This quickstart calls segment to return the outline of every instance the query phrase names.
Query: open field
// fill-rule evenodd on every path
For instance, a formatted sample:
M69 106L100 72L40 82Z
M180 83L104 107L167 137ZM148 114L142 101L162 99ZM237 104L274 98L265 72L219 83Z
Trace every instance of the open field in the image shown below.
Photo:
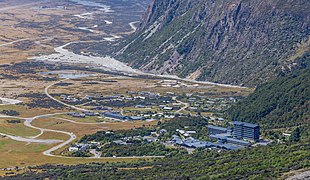
M5 1L3 6L7 6L6 8L2 8L0 12L1 24L0 38L1 58L1 63L7 63L23 61L29 57L33 54L39 53L50 53L54 51L52 47L53 43L49 42L51 39L45 35L53 34L53 37L60 36L79 35L76 33L69 33L65 31L61 28L55 28L56 23L53 26L53 22L55 22L56 18L59 18L59 15L68 16L72 14L81 12L81 9L73 7L70 11L62 9L39 9L40 6L44 5L44 2L40 2L29 4L29 7L26 7L22 4L20 4L16 1L14 1L16 5L10 5L10 1ZM70 27L69 23L65 23L63 18L58 24L63 24L63 27ZM38 26L46 24L44 25L50 24L45 28ZM51 4L57 5L62 2L56 2ZM70 37L74 40L74 36Z
M86 6L66 0L47 1L41 0L35 2L31 1L7 0L1 1L0 16L1 27L0 28L0 48L1 52L0 57L2 63L21 62L32 56L42 54L49 54L54 52L54 47L60 46L69 42L81 40L87 44L102 40L111 36L109 34L114 33L118 36L126 35L132 28L128 23L133 22L140 21L140 14L142 14L146 5L146 1L136 2L121 3L117 1L110 3L111 8L105 8L93 6ZM88 47L80 47L81 52ZM126 10L128 14L123 14Z
M84 163L97 162L112 162L129 161L133 161L138 159L136 158L124 158L120 159L114 158L98 159L68 158L64 158L52 157L44 156L41 152L54 145L31 144L24 143L11 140L4 138L0 138L0 160L1 158L0 168L14 167L16 166L23 167L31 165L54 164L69 164L67 165L74 164Z
M64 114L68 112L90 110L96 106L110 106L114 105L113 110L126 115L135 115L139 113L158 112L166 113L159 106L170 106L174 103L167 102L166 98L176 103L172 96L181 96L198 92L211 98L217 98L242 97L248 95L253 89L199 83L182 80L171 80L164 81L164 77L145 77L142 73L131 77L125 73L121 75L114 72L103 72L96 69L87 68L85 64L79 65L50 64L40 61L32 61L31 57L40 57L53 54L56 58L70 60L79 57L83 61L90 59L101 60L98 55L105 55L113 45L113 41L134 32L136 23L140 20L140 16L146 7L148 1L129 1L115 0L107 7L99 4L99 7L87 6L65 0L31 2L27 0L21 2L17 0L2 0L0 4L0 97L18 100L23 102L12 105L0 105L0 113L15 117L0 119L0 133L24 137L37 136L40 132L44 133L34 139L51 140L63 140L64 143L44 144L15 141L4 137L0 137L0 168L8 168L18 166L22 167L46 164L75 164L93 162L103 162L130 161L137 160L137 157L114 158L75 158L61 157L61 153L83 136L106 130L127 130L142 127L156 126L159 120L138 120L121 122L98 116L89 116L85 118L75 118ZM101 101L104 105L88 105L94 100L87 100L87 96L112 96L117 94L134 100L120 102L128 103L128 106L121 106ZM159 94L161 99L147 99L143 101L133 102L138 95L129 95L129 91L138 92L149 92L155 94ZM197 115L197 113L187 110L188 103L179 102L181 110L171 110L169 114L179 113ZM148 103L149 100L153 102L153 106L145 108L137 108L135 103ZM82 102L64 102L63 96L73 96ZM74 78L60 75L80 74L92 74L93 76ZM9 123L5 120L13 120L17 117L21 119L20 123ZM129 67L113 60L110 62L128 69ZM55 113L64 113L51 116L35 116L42 115L49 115ZM55 55L55 51L64 53L65 57L61 54ZM56 73L54 71L66 71ZM211 115L208 112L203 115ZM0 175L6 171L0 171ZM56 149L45 152L56 147ZM140 157L147 160L147 157ZM168 96L168 92L172 94Z
M41 132L38 130L34 129L24 126L22 119L19 123L11 123L9 122L15 119L6 119L0 118L0 133L9 134L7 135L24 136L35 136L39 134Z
M49 89L51 94L61 94L59 93L68 94L74 94L83 97L90 94L95 94L99 92L103 95L123 94L127 94L128 91L133 91L137 92L142 91L149 91L164 94L168 92L173 92L177 94L200 92L210 92L212 95L217 97L222 96L241 96L248 95L252 90L244 88L244 89L241 88L225 87L210 85L200 85L192 83L187 83L183 82L184 86L180 87L163 87L159 85L160 79L142 79L138 78L118 77L100 77L89 77L82 80L71 80L65 81L71 85L65 86L55 86ZM96 82L92 84L87 84L84 82Z
M19 116L27 118L28 117L33 117L39 115L54 113L61 112L58 110L42 108L30 108L26 106L18 105L7 105L5 106L0 106L0 111L5 110L13 110L19 112L20 114Z
M157 121L145 122L147 121L137 121L117 122L112 123L96 124L77 124L57 119L51 118L45 118L43 119L38 119L34 121L33 125L37 126L35 127L47 128L51 129L64 131L68 132L72 132L78 136L76 137L81 137L85 135L86 134L92 134L98 131L109 130L113 130L128 129L137 128L143 126L152 126L157 124Z
M65 140L69 139L69 136L68 135L54 132L45 132L41 135L37 137L40 139L54 139Z
M104 123L109 122L109 120L104 118L100 118L97 116L92 116L84 118L76 118L66 115L58 115L54 117L56 118L54 119L59 118L59 120L67 120L77 122L77 124L80 123Z
M99 94L105 96L117 94L121 94L128 95L128 91L150 91L156 93L163 94L170 92L179 95L186 93L191 93L197 91L206 93L213 97L245 96L252 91L250 89L225 87L216 86L196 85L193 83L183 83L183 87L163 87L161 84L162 79L145 79L133 77L118 76L109 74L98 74L94 76L66 80L61 83L65 84L56 84L49 89L49 93L59 100L61 94L68 94L82 98L88 95ZM18 78L13 84L8 78L2 79L2 86L7 88L11 87L14 93L10 94L3 91L3 96L9 98L16 98L24 102L21 104L0 106L0 111L7 110L12 110L19 113L18 117L29 118L39 115L50 114L60 112L65 113L75 110L65 107L59 106L61 109L55 109L58 105L51 102L55 102L47 97L44 93L44 89L51 84L57 82L61 79L56 75L51 74L42 76L41 72L49 72L49 70L30 66L24 69L35 70L31 77L26 73L19 73L19 66L9 66L8 68L0 70L5 75L11 75ZM6 167L36 165L49 163L58 164L74 164L92 162L135 160L134 158L127 158L115 159L111 158L105 159L83 159L52 157L43 155L42 152L58 144L49 144L51 145L42 144L19 142L4 138L1 138L0 158L6 159L0 163L0 167ZM66 115L56 115L53 117L47 117L35 119L31 124L35 127L74 133L78 138L70 143L74 143L80 138L88 134L92 134L98 131L130 129L146 126L156 126L159 120L147 121L106 122L101 124L97 121L106 119L95 117L88 117L84 119L70 117ZM38 135L37 130L26 127L19 123L16 129L11 132L13 135L28 136ZM68 140L69 136L62 133L52 132L45 132L37 139L49 139ZM147 111L131 107L125 108L113 108L116 110L123 111L121 110ZM68 146L64 146L51 153L57 155L61 154ZM18 83L23 83L24 88L15 88ZM33 102L38 102L44 99L41 103L36 103L36 107L31 107ZM75 105L88 109L92 107ZM5 133L9 133L8 128L4 128ZM159 107L152 110L160 111ZM6 125L10 129L13 125Z

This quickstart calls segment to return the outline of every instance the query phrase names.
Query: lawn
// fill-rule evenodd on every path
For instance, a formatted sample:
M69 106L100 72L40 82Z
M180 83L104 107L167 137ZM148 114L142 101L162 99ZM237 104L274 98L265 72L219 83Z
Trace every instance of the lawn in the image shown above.
M110 120L103 118L99 118L99 116L88 116L85 118L77 118L66 115L55 115L57 116L53 116L57 118L62 118L70 120L77 122L88 123L94 123L103 122L107 122Z
M151 126L156 125L158 121L150 121L152 122L144 121L134 121L120 122L116 122L100 124L77 124L57 119L51 118L44 118L40 119L34 120L32 124L37 127L45 128L49 129L65 131L68 132L72 132L77 135L78 139L86 134L92 134L98 131L107 130L112 130L129 129L136 128L144 126Z
M0 106L0 111L7 110L12 110L16 111L21 115L18 115L19 117L28 118L40 115L47 114L58 113L62 111L52 109L36 108L28 108L27 106L19 105L6 105L4 106Z
M124 159L111 158L97 159L73 158L69 158L49 157L42 154L42 152L55 145L48 145L33 143L29 144L12 140L6 138L0 137L0 168L4 168L13 167L17 166L22 167L38 165L49 164L65 164L70 165L75 164L95 162L113 162L128 161L132 161L137 160L137 158L129 159L124 158Z
M13 120L15 119L10 119L6 118L6 119L0 119L0 133L9 134L7 135L24 136L22 137L33 136L37 135L41 132L40 131L35 129L24 126L23 122L25 122L22 119L20 123L8 123L8 121L6 120Z

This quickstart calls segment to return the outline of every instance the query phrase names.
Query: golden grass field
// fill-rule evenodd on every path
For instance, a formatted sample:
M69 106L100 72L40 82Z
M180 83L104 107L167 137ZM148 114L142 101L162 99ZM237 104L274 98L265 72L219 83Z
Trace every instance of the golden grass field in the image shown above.
M74 164L92 162L108 162L129 161L138 160L133 158L116 159L110 158L102 159L64 158L52 157L48 157L42 154L42 152L56 145L54 144L50 145L31 143L20 142L8 139L9 138L0 137L0 160L1 158L0 168L19 166L25 167L31 165L54 164ZM145 123L147 122L137 122L115 123L109 123L102 125L78 125L49 118L47 119L38 119L32 124L39 127L71 132L75 133L79 138L86 134L90 134L102 130L106 130L129 129L139 127L143 125L148 126L157 124L154 122ZM69 138L67 135L59 133L49 132L43 132L45 133L38 137L41 139L54 139L65 140ZM14 132L10 133L15 135L19 134L22 135L21 132ZM65 147L56 152L61 152ZM26 130L22 128L24 133ZM35 133L30 135L36 135Z
M36 165L51 164L64 164L69 165L82 163L97 162L110 162L133 161L139 158L124 158L120 159L114 158L90 159L80 158L67 158L49 157L42 154L43 151L54 146L55 145L49 145L37 144L33 143L29 144L22 142L13 141L6 138L0 138L0 160L1 158L0 168L14 167L17 166L23 167Z
M149 91L161 93L171 92L180 93L190 93L198 90L193 87L176 88L168 87L155 87L159 80L155 80L121 77L111 77L107 75L101 75L97 77L90 77L78 80L71 80L65 81L74 84L67 86L54 86L50 88L49 93L66 93L76 95L82 97L91 94L95 94L110 95L116 93L125 93L128 91ZM0 164L0 168L19 166L24 167L32 165L53 164L74 164L92 162L100 162L131 161L136 159L82 159L50 157L44 156L42 152L56 145L50 145L31 143L31 144L15 141L2 137L0 140L0 159L3 159ZM112 122L96 117L84 118L86 119L73 118L66 115L57 115L53 117L37 119L33 121L32 125L43 128L71 132L75 134L80 138L85 135L94 133L98 131L109 130L130 129L145 126L156 126L158 121L153 121L149 122L143 121ZM66 112L69 110L59 110L39 108L30 109L24 105L9 105L7 106L0 106L0 111L5 110L15 110L19 112L21 117L32 117L43 114L47 114L59 112ZM22 136L29 136L38 135L38 131L26 127L22 124L10 124L6 122L7 118L0 120L0 132ZM14 96L25 93L43 93L44 88L53 82L36 81L33 85L33 80L23 77L23 82L26 88L28 84L32 85L26 89L20 89L16 88L14 91ZM215 86L207 89L199 89L199 91L206 92L213 92L216 94L225 96L233 92L242 95L248 94L251 90L247 89L229 88L223 88ZM64 134L51 132L46 132L38 138L43 139L53 139L66 140L70 137ZM104 80L105 79L114 80L118 82L105 82L93 85L81 84L85 82ZM102 124L77 124L80 123L95 123L99 121L106 121ZM77 123L68 122L57 118L62 118L76 121ZM60 154L66 147L64 147L53 153ZM8 81L3 81L2 86L8 87ZM31 98L21 98L26 102L31 101ZM123 110L135 110L131 108L126 108ZM9 84L13 87L15 85Z
M49 53L53 52L53 42L50 42L50 39L45 36L52 33L54 38L61 38L61 41L70 40L76 40L78 33L71 32L71 33L55 27L55 24L51 24L42 28L29 27L29 26L22 24L26 22L47 23L53 20L56 16L63 15L64 18L59 20L59 24L63 24L69 27L73 27L67 22L70 20L67 15L72 15L80 13L84 11L80 7L76 6L72 6L71 8L66 10L62 9L39 9L35 8L41 6L40 0L39 2L35 3L24 2L24 4L14 5L8 0L1 3L0 10L0 17L6 21L1 21L0 42L0 47L1 53L0 55L1 63L6 63L19 62L23 61L34 54L41 53ZM3 46L2 45L10 42L24 40L19 42L16 44L10 44ZM13 8L5 9L7 7L11 7ZM25 43L31 42L30 45ZM26 5L29 3L29 6Z
M38 135L40 132L41 131L31 128L27 127L23 125L23 121L22 119L21 123L10 123L6 120L15 120L13 119L6 119L0 118L0 132L6 134L10 135L23 136L25 137Z
M100 77L89 77L85 79L81 80L69 80L65 82L73 84L65 87L59 86L53 86L50 90L51 94L55 93L56 94L63 93L72 94L76 95L80 97L85 97L86 95L99 93L102 95L111 95L117 93L121 94L125 94L129 91L149 91L164 94L168 92L173 92L177 94L189 93L200 92L211 92L217 96L225 96L238 95L242 96L247 95L252 91L252 89L242 88L226 87L211 85L199 85L207 88L198 88L190 85L194 85L191 83L183 82L189 86L187 87L164 87L156 85L162 80L144 79L137 78L119 77L106 77L102 78ZM93 82L101 82L98 84L81 84L86 81ZM99 81L102 80L117 81L115 82L111 82Z
M128 91L149 91L161 93L171 92L180 93L190 93L196 91L195 87L173 88L171 87L155 87L159 80L146 80L137 78L117 77L110 77L107 75L101 75L98 77L90 77L78 80L69 80L65 82L74 84L67 86L52 86L49 91L51 94L56 93L68 93L82 97L91 94L95 94L99 93L103 95L110 95L114 93L125 93ZM48 163L57 164L74 164L92 162L119 161L132 160L134 159L75 159L51 157L44 156L42 152L56 145L51 145L37 144L33 143L29 144L15 141L4 138L0 138L0 159L4 159L0 164L0 168L16 166L20 166L39 165ZM109 130L130 129L145 126L156 126L157 121L148 122L144 121L110 122L104 119L100 119L97 117L91 117L83 119L75 118L65 115L55 115L54 117L37 119L33 121L32 125L43 128L71 132L75 134L80 138L85 135L94 133L98 131ZM14 135L27 136L38 135L38 131L26 127L22 124L8 124L5 118L0 121L0 132L6 133ZM59 112L65 112L60 110L36 108L30 109L24 105L9 105L7 106L0 106L0 110L15 110L19 112L21 117L32 117L37 115L54 113ZM251 91L247 89L229 88L223 88L215 86L207 89L199 89L199 91L206 92L213 92L224 96L233 92L241 95L245 95ZM53 82L36 81L37 88L33 85L26 89L15 90L15 95L34 92L38 93L42 93L45 87ZM66 140L70 137L64 134L51 132L46 132L38 138L43 139L53 139ZM114 80L118 82L105 82L93 85L81 84L85 82L97 81L105 79ZM34 81L25 77L22 81L26 86ZM106 121L102 124L77 124L80 123L95 123L99 121ZM77 123L68 122L57 118L62 118L76 121ZM68 147L64 147L53 153L58 154ZM25 102L32 100L28 98L23 98ZM5 81L1 86L8 86ZM123 110L135 110L131 108L126 108Z
M136 128L144 126L152 126L157 124L157 121L145 122L147 121L136 121L118 122L99 124L86 124L88 125L82 124L77 124L61 120L50 118L46 118L42 119L38 119L33 122L33 125L37 127L46 128L55 130L59 130L68 132L72 132L78 136L76 137L81 137L86 134L90 134L94 133L98 131L108 130L112 130L129 129Z
M27 58L41 54L49 54L54 52L53 48L64 44L68 42L80 40L82 38L87 39L82 32L65 29L77 29L72 22L77 14L85 13L85 9L80 5L71 6L66 9L40 9L41 4L39 0L33 4L27 4L31 1L25 0L21 3L17 0L5 0L0 2L0 65L21 62L27 60ZM235 88L210 85L199 85L204 88L197 89L192 82L181 82L189 86L175 87L163 87L158 84L162 79L148 79L134 78L104 74L98 74L98 76L65 81L73 85L65 86L54 86L49 89L49 94L71 94L78 97L84 97L92 94L111 95L116 93L125 94L129 91L150 91L162 94L169 92L173 92L177 94L200 92L210 92L214 96L244 96L252 92L252 89ZM17 166L22 167L47 164L75 164L93 162L105 162L132 161L138 159L117 159L112 158L98 159L47 157L42 152L56 145L52 144L49 145L43 144L19 142L0 136L0 169ZM44 93L44 88L57 81L48 81L40 80L41 76L37 74L24 74L14 70L8 71L0 68L0 74L8 75L18 77L17 79L0 78L0 97L4 97L21 100L25 104L11 105L1 105L0 110L13 110L19 112L19 117L28 118L45 114L73 111L66 108L60 110L43 108L29 108L26 103L35 101L37 99L25 97L19 97L24 94ZM66 115L58 115L58 117L76 121L75 123L53 118L43 118L34 120L32 124L37 127L74 133L79 138L87 134L91 134L103 130L111 130L130 129L145 126L155 126L158 121L143 121L111 122L110 120L93 117L83 119L73 118ZM0 132L6 134L25 137L38 135L40 131L24 126L23 122L15 124L6 122L12 118L0 118ZM69 139L68 135L52 132L45 132L37 138L44 139L54 139L65 140ZM40 68L36 68L35 73L46 71L48 69ZM103 120L106 123L100 124L77 124L80 123L95 123ZM62 5L57 1L50 1L51 5ZM63 147L54 153L59 154L67 147ZM99 82L99 84L85 84L82 82ZM0 170L0 177L7 171ZM136 110L132 108L125 108L125 110ZM19 2L19 5L14 5L15 2ZM48 76L55 78L55 75ZM7 7L11 7L8 12ZM108 82L112 80L116 82Z

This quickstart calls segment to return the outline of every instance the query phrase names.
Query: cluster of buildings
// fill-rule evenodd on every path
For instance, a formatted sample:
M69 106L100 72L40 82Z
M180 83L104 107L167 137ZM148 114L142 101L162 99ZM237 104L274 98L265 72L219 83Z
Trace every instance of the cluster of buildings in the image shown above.
M61 95L60 98L65 101L68 102L75 103L87 101L99 101L103 102L122 101L130 101L136 99L147 99L145 98L154 99L160 97L160 94L146 91L136 92L130 91L127 93L131 96L126 96L121 94L117 94L108 96L96 95L88 95L84 97L76 97L69 95Z
M67 114L67 115L77 118L86 118L88 116L100 116L100 115L104 113L102 112L97 112L85 111L81 113L75 112L71 112Z
M232 122L233 128L228 127L228 128L221 127L210 125L208 127L209 136L215 142L202 141L193 138L187 133L179 130L180 135L172 135L172 143L190 148L213 148L230 150L234 150L242 148L251 146L251 142L259 141L259 135L260 133L259 126L255 124L248 123L235 121L236 122ZM184 138L179 137L183 136Z
M219 149L232 150L236 150L242 148L242 146L231 144L226 144L215 142L202 141L197 139L195 139L191 137L184 139L183 140L180 136L174 135L172 137L172 142L175 144L189 148L212 148Z
M259 126L256 124L234 121L233 123L232 121L233 128L227 127L229 128L225 128L212 125L208 126L208 131L211 139L215 140L216 141L221 144L237 145L243 147L247 147L251 146L251 142L254 142L259 140L259 136L260 132Z
M99 142L91 142L89 143L77 143L69 147L69 152L77 152L79 151L84 152L90 149L93 149L101 145L100 144Z
M181 100L190 104L190 107L188 107L188 110L196 112L203 112L218 111L222 111L228 108L232 104L236 102L238 100L233 97L225 98L211 98L208 96L206 96L202 93L197 93L193 94L187 93L189 94L185 94L185 95Z
M77 103L83 101L79 98L77 98L73 96L67 95L62 95L61 94L60 99L65 101L68 102L73 103Z
M99 116L112 119L115 120L129 121L132 120L146 120L146 118L141 116L127 116L123 115L118 112L111 111L103 112L96 112L86 111L81 113L75 112L71 112L66 115L68 115L75 118L84 118L92 116Z
M140 136L126 137L125 137L118 140L113 141L113 143L121 145L128 145L132 144L133 141L138 141L150 143L158 141L158 140L157 136L154 136L150 135L148 136L142 136L144 137Z
M91 106L97 106L93 108L92 107L91 111L96 111L96 113L88 112L77 113L77 112L67 114L73 117L80 118L85 118L88 116L101 116L112 119L117 120L143 120L161 117L170 118L174 118L175 116L174 110L180 109L181 104L179 105L171 105L173 99L169 96L162 96L158 93L151 92L147 91L128 91L126 95L120 94L116 94L108 96L104 96L99 94L95 95L88 95L82 98L68 95L61 95L60 98L65 101L76 104L80 102L87 103ZM113 106L118 107L123 105L121 102L128 106L132 106L137 109L130 110L126 110L121 113L117 112L113 112L113 109L106 106ZM155 113L151 111L151 107L153 107L156 106L162 111ZM138 109L150 109L150 111L141 111ZM123 115L123 113L133 115L129 116Z
M178 80L162 80L156 83L156 85L160 87L172 87L176 88L183 87L197 87L200 85L198 84L192 84L194 85L184 83Z
M146 118L141 116L126 116L121 114L117 112L105 112L104 115L104 117L113 119L118 120L122 120L126 121L133 120L146 120Z
M193 134L194 134L198 133L195 131L191 131L181 130L177 129L176 131L182 136L185 137L189 137Z

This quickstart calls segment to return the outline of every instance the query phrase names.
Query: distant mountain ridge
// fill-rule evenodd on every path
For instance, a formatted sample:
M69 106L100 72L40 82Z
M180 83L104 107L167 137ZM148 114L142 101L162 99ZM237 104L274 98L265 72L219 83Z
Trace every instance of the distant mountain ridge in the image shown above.
M260 1L252 0L220 0L216 1L210 0L153 0L150 5L137 32L120 45L121 47L115 54L118 58L135 68L150 72L162 74L172 74L193 79L210 81L238 85L243 83L250 86L254 86L273 79L282 71L288 71L298 64L293 60L309 51L310 39L310 0L264 0Z

